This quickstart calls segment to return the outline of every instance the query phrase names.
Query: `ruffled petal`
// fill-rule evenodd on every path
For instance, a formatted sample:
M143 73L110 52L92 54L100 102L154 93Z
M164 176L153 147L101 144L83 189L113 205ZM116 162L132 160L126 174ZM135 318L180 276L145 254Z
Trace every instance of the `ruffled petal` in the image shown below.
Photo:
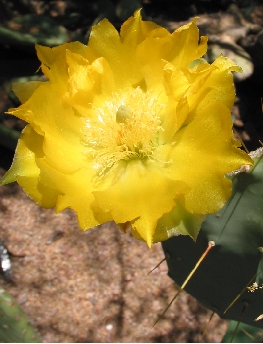
M58 190L52 188L48 185L43 185L39 180L41 171L37 164L37 160L42 159L44 155L42 148L43 141L43 137L37 134L30 125L27 125L23 131L17 145L14 160L10 169L4 176L0 183L0 185L4 185L16 181L24 190L28 195L34 199L36 203L45 208L51 208L55 206L58 194Z
M76 54L78 54L89 60L91 63L95 58L95 57L90 48L83 44L79 42L69 42L71 43L66 43L56 47L51 48L43 46L37 45L36 46L37 55L42 64L41 65L42 71L47 77L49 79L55 82L61 82L60 87L67 83L67 79L68 75L67 73L68 69L66 59L66 51L70 51Z
M101 103L109 101L113 94L116 90L114 76L106 59L102 57L95 60L91 64L81 56L70 52L67 53L67 58L69 77L68 84L69 82L69 92L62 98L75 109L77 110L80 115L86 118L93 118L96 107L100 107Z
M139 160L135 160L128 163L124 173L120 176L118 181L112 186L102 191L95 191L94 194L96 200L101 209L105 212L111 212L113 220L117 223L122 223L135 220L133 226L144 240L151 246L156 225L159 218L165 213L170 211L174 206L174 199L178 197L184 191L184 183L174 181L162 175L162 172L150 166L146 166Z
M189 63L201 57L206 53L207 49L207 44L208 38L205 36L199 36L199 31L195 23L199 18L195 18L193 21L187 24L180 27L172 33L173 38L174 42L174 48L171 53L172 55L169 61L176 66L180 68L187 67Z
M189 111L188 117L186 123L190 121L204 109L207 105L215 102L219 102L231 109L234 103L235 96L235 92L233 80L232 71L239 72L242 70L235 63L226 57L220 56L210 65L202 65L195 71L193 71L191 77L189 74L189 80L191 84L191 88L189 88L187 96ZM201 76L198 76L199 72Z
M30 122L35 131L44 136L43 149L44 153L48 158L49 164L61 171L68 172L72 172L80 168L85 162L84 152L85 148L82 142L85 138L85 119L75 115L71 107L63 102L56 85L46 82L37 88L31 98L17 109L9 112L20 118Z
M242 164L248 164L252 165L253 163L246 153L239 150L232 136L232 124L230 114L228 108L219 103L214 103L207 106L193 121L176 133L170 143L158 148L155 153L158 159L164 158L166 162L172 161L171 165L164 166L164 170L171 179L185 181L189 187L189 191L184 195L183 206L189 213L203 214L214 213L223 206L231 194L232 184L225 176L225 174L239 168Z
M98 24L94 26L91 32L89 42L89 46L98 57L105 57L107 60L114 74L117 87L127 87L129 88L133 85L138 85L143 77L140 71L140 69L136 59L136 50L139 43L144 40L148 33L159 27L152 22L146 22L141 20L140 12L136 11L134 16L128 19L122 27L120 33L105 19Z
M93 194L92 195L93 187L94 169L88 165L84 168L72 174L67 174L63 173L49 165L48 160L44 158L38 161L38 166L41 171L40 178L40 182L44 185L48 186L53 189L57 190L59 194L55 203L56 211L60 212L67 208L70 208L76 211L80 228L86 230L104 222L112 220L111 216L104 213L102 209L100 209L95 201Z
M15 94L19 99L22 102L20 103L25 103L33 94L37 88L43 84L42 82L38 81L29 81L31 82L23 83L13 83L12 85L12 89Z

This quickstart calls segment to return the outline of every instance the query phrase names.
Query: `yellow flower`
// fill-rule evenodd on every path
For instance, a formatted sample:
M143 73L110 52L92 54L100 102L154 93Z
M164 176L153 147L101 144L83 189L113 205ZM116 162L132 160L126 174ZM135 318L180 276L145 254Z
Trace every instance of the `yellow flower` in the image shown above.
M20 138L12 166L0 183L5 184L15 181L40 205L47 208L55 207L58 213L69 206L77 212L80 227L84 230L113 219L124 230L130 224L134 236L151 244L177 234L187 234L195 238L206 214L215 212L225 204L231 193L231 182L224 175L244 164L252 164L251 159L238 148L238 142L233 139L230 111L235 95L231 71L241 71L234 62L220 55L211 65L201 58L207 51L207 37L199 37L196 19L171 33L152 22L143 21L138 11L124 23L119 34L106 19L93 27L87 46L77 42L64 44L54 48L37 46L37 53L41 63L41 68L49 81L14 84L14 91L23 104L19 108L9 110L10 113L28 122Z

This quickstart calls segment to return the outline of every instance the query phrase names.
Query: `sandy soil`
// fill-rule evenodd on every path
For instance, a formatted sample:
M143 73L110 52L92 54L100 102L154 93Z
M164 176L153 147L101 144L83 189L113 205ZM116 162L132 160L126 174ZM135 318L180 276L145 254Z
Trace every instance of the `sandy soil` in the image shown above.
M78 228L75 214L68 210L56 215L53 210L42 209L29 199L16 184L0 187L0 234L12 256L13 283L8 282L1 276L1 284L18 302L33 324L37 328L43 342L199 342L211 313L186 293L182 293L163 318L153 329L152 326L176 292L176 287L167 275L167 268L165 262L147 277L148 272L164 258L160 244L154 245L150 251L145 244L134 239L128 234L122 234L112 222L84 232ZM228 323L215 316L204 339L208 342L220 342Z

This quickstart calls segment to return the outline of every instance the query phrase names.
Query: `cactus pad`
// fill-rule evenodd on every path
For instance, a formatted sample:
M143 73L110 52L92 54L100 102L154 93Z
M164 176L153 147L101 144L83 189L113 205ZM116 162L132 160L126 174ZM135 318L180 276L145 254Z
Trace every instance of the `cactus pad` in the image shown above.
M263 293L261 288L251 293L246 287L256 281L260 287L263 281L263 254L259 248L263 246L263 166L262 147L258 151L250 153L255 165L248 173L240 173L233 178L233 193L227 204L218 213L208 216L202 227L195 243L189 236L179 236L171 238L162 243L164 252L170 256L167 260L169 275L178 285L182 285L189 273L194 268L195 264L206 249L209 241L214 241L216 245L205 258L186 286L185 290L205 306L214 311L222 318L240 320L244 323L263 328L263 320L255 321L258 316L263 313ZM235 298L238 298L229 309L225 311Z
M32 343L41 342L38 335L29 321L26 316L20 308L14 298L3 290L4 289L0 288L0 341L8 343L12 342L25 343Z

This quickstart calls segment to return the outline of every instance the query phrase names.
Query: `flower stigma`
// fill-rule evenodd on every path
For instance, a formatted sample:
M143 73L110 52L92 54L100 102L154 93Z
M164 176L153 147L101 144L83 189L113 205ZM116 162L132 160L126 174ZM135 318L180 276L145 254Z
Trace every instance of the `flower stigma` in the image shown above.
M94 168L98 170L99 178L109 171L118 161L123 160L127 161L135 159L153 159L152 155L156 147L158 147L158 133L162 130L160 117L164 104L159 103L158 97L151 95L151 93L142 91L138 86L136 89L124 95L119 93L113 94L110 100L104 103L104 107L94 106L95 120L87 120L86 126L87 130L85 146L87 147L87 156L94 161Z

